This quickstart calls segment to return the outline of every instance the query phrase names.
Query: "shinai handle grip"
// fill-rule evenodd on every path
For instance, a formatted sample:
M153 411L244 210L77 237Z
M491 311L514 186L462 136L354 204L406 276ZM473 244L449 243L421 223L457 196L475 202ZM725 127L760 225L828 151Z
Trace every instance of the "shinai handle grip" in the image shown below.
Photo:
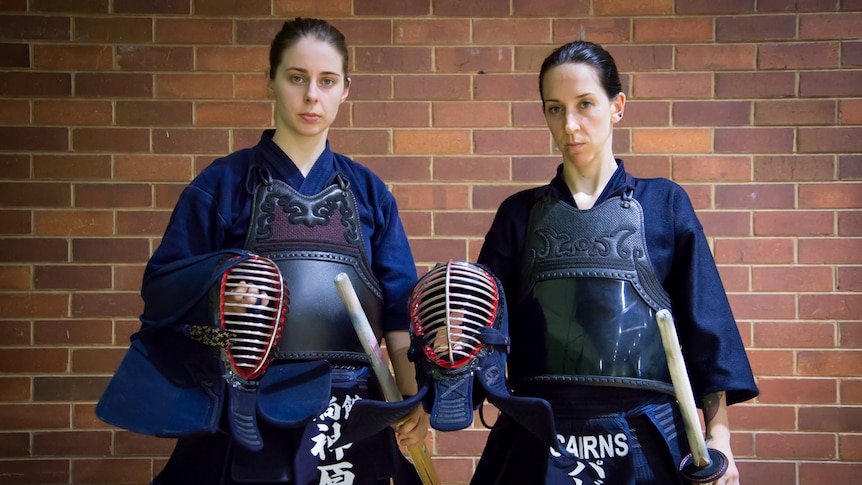
M339 273L335 279L336 286L349 314L354 328L366 353L371 358L371 365L381 387L386 401L395 402L402 400L402 396L385 360L381 349L359 301L352 284L346 273ZM440 485L440 481L432 464L430 453L424 443L406 447L414 465L424 485Z
M681 350L673 319L668 310L663 309L657 312L656 317L660 332L664 349L668 363L671 379L679 405L684 424L686 434L695 464L701 468L710 464L710 460L697 412L691 384Z

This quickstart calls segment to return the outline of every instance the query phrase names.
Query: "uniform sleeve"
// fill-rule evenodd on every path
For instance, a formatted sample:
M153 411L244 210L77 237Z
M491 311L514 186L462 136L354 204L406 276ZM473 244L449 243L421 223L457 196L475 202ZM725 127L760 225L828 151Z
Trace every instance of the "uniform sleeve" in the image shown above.
M213 194L196 185L189 185L183 190L173 211L161 241L148 263L145 278L151 273L172 262L216 251L221 248L228 223L222 214Z
M688 197L682 189L677 186L677 190L672 191L670 203L673 215L674 232L671 272L665 283L671 298L672 308L694 393L698 402L706 395L720 391L726 391L728 404L745 401L756 396L758 392L743 344L712 254L702 227Z
M253 197L252 191L245 185L249 177L250 150L244 150L215 161L205 169L182 191L174 208L161 242L149 261L145 278L148 273L175 261L223 250L241 248L247 232Z
M168 225L161 241L150 261L149 265L155 269L169 262L211 252L220 246L222 239L221 235L226 222L218 210L213 195L194 185L189 185L183 190L173 211Z
M418 278L414 259L394 196L385 187L381 181L377 191L377 207L373 208L376 223L374 232L370 238L372 253L371 257L372 269L382 287L384 308L382 320L383 331L406 330L409 324L408 304L410 294Z
M484 265L500 280L509 299L509 305L514 304L513 298L522 291L519 284L520 263L526 238L526 226L529 217L530 203L532 195L526 191L514 195L504 200L499 207L491 226L486 234L477 262Z
M203 285L208 287L211 274L198 274L202 272L211 273L213 265L219 261L225 251L233 251L242 247L247 221L243 222L236 208L243 204L248 205L247 195L243 188L239 171L232 169L229 164L216 162L198 176L181 192L161 241L148 263L144 275L141 291L145 308L145 323L165 320L164 315L178 315L184 313L195 302L187 301L190 295L199 295L207 289L198 286Z

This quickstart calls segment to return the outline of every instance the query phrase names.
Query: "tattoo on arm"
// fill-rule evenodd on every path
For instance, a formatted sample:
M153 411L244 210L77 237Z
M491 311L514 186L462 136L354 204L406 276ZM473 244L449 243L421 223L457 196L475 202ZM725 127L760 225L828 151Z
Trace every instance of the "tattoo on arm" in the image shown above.
M709 423L716 416L721 401L724 396L724 391L719 391L719 392L707 395L702 399L702 407L705 423Z

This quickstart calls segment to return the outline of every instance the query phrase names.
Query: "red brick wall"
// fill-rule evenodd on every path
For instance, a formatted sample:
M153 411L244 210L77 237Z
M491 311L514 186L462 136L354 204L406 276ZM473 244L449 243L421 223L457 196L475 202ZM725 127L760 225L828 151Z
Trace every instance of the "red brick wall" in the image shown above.
M252 144L273 119L264 84L268 42L283 18L299 15L325 17L344 30L351 44L352 87L331 137L335 148L377 170L397 196L420 272L438 260L475 258L496 206L508 193L548 181L557 162L538 105L536 70L551 47L581 36L606 45L618 60L629 97L626 118L615 134L616 152L637 175L670 177L686 187L706 227L762 392L756 401L732 407L733 442L745 483L812 484L852 483L862 474L862 79L862 1L858 0L273 0L0 0L0 483L146 483L162 464L173 443L110 428L93 417L93 406L122 355L142 306L138 294L143 265L157 244L181 187L215 157ZM448 483L466 483L487 433L482 429L436 434L431 442L440 474Z

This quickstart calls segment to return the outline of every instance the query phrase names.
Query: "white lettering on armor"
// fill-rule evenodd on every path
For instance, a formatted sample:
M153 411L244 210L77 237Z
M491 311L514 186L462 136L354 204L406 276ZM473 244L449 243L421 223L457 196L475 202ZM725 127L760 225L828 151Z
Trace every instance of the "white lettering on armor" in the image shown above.
M316 457L322 462L327 460L327 452L331 452L337 463L317 466L320 473L319 485L353 485L356 475L350 470L354 467L350 461L344 461L345 451L353 444L349 443L334 449L331 446L340 438L342 424L349 418L350 412L354 404L361 399L358 395L344 397L343 403L338 403L336 397L332 397L328 408L315 419L318 434L311 438L314 444L310 450L312 455Z
M331 465L318 467L321 473L320 485L351 485L354 483L355 475L349 470L354 466L348 462Z
M614 442L618 449L617 456L628 456L629 448L627 442L627 437L624 433L619 433L614 436Z
M596 446L597 440L595 436L584 436L583 439L582 453L581 456L588 460L592 457L589 456L592 454L594 458L598 459L600 458L596 450Z
M574 456L585 460L602 459L627 456L629 451L629 447L627 441L627 436L623 433L597 435L592 435L578 436L572 435L567 438L561 435L557 436L559 442L565 446L565 450ZM551 447L550 454L554 457L561 457L560 453Z

